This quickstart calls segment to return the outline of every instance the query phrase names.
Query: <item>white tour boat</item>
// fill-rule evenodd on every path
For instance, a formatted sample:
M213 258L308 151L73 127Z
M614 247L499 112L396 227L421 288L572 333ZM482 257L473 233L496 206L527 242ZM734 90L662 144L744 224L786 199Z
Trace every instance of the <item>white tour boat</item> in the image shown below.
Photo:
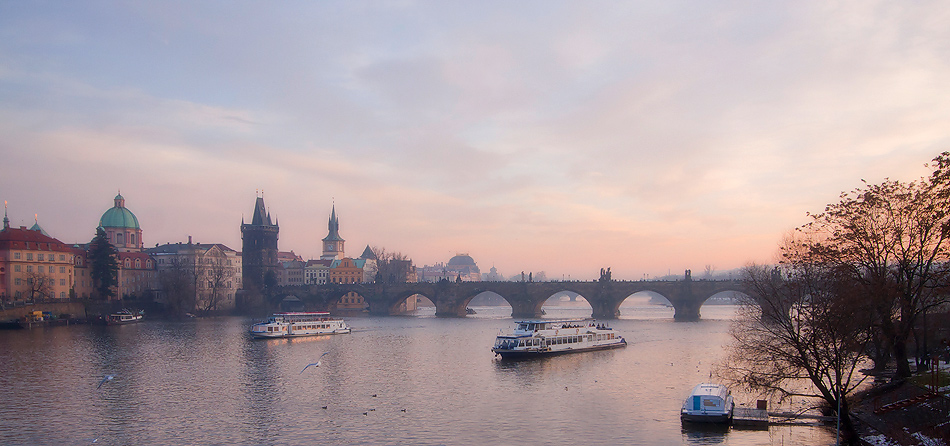
M685 422L702 422L727 423L732 419L734 406L733 398L727 387L720 384L702 383L695 387L690 395L685 401L681 410L681 420Z
M352 329L340 318L331 317L328 312L284 312L273 314L267 321L254 324L250 329L250 334L258 338L272 338L295 337L350 333Z
M144 313L141 311L134 313L127 309L123 309L106 317L106 323L109 325L119 325L135 323L144 319Z
M527 320L517 321L517 326L512 334L497 336L492 352L504 358L530 357L579 352L623 347L627 345L624 338L606 325L590 319L582 320Z

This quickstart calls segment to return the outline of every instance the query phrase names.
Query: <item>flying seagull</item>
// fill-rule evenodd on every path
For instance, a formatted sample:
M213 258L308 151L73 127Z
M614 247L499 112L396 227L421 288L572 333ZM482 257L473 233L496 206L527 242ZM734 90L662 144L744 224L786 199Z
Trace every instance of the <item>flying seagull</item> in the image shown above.
M319 367L321 363L319 359L329 353L329 351L327 351L320 355L317 362L308 364L303 368L299 374L302 374L305 370L311 366L318 367Z
M114 379L115 375L111 374L109 375L105 375L102 380L98 383L97 388L98 389L106 382Z

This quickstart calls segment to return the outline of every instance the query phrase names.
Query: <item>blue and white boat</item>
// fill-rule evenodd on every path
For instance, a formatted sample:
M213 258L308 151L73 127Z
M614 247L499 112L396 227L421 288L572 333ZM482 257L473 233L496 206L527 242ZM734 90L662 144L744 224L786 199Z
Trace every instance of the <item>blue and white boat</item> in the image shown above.
M591 319L580 319L576 320L519 320L513 333L497 335L492 351L503 358L515 358L532 357L625 347L627 343L623 337L603 323L598 323Z
M734 404L732 395L726 386L719 384L703 383L694 387L691 394L685 401L681 410L681 421L686 422L698 422L727 423L731 421L733 414Z

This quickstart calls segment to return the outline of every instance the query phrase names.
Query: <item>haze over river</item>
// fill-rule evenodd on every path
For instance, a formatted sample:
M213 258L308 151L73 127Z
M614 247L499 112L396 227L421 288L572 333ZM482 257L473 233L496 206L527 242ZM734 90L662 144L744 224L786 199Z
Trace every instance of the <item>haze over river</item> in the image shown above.
M723 355L734 307L704 305L700 323L673 322L671 308L644 304L621 307L622 317L609 324L629 341L628 348L523 361L501 361L489 350L498 332L514 328L508 307L473 307L478 313L463 319L434 318L432 308L420 310L415 317L348 317L353 334L285 340L255 340L246 333L253 319L231 317L169 321L150 320L126 327L86 325L0 332L0 397L0 444L111 445L235 444L239 445L380 444L407 445L524 445L528 444L661 445L833 445L834 427L774 426L767 430L702 430L682 427L678 410L694 385L707 380L714 363ZM547 318L590 316L590 308L582 302L576 306L546 306ZM755 406L755 396L736 394L737 405ZM319 367L303 368L328 350ZM96 387L108 373L116 377Z

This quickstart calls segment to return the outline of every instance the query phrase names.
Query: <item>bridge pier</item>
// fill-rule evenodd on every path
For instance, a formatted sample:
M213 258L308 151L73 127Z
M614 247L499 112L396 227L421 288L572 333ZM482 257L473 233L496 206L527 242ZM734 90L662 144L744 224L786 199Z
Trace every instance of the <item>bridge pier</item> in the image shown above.
M699 321L701 317L700 312L700 307L692 304L686 305L682 304L678 306L674 303L674 320L680 322L694 322Z
M678 283L678 287L668 298L674 308L674 320L681 322L694 322L700 320L700 308L706 297L698 298L695 294L693 288L693 282L689 270L687 270L684 280Z

